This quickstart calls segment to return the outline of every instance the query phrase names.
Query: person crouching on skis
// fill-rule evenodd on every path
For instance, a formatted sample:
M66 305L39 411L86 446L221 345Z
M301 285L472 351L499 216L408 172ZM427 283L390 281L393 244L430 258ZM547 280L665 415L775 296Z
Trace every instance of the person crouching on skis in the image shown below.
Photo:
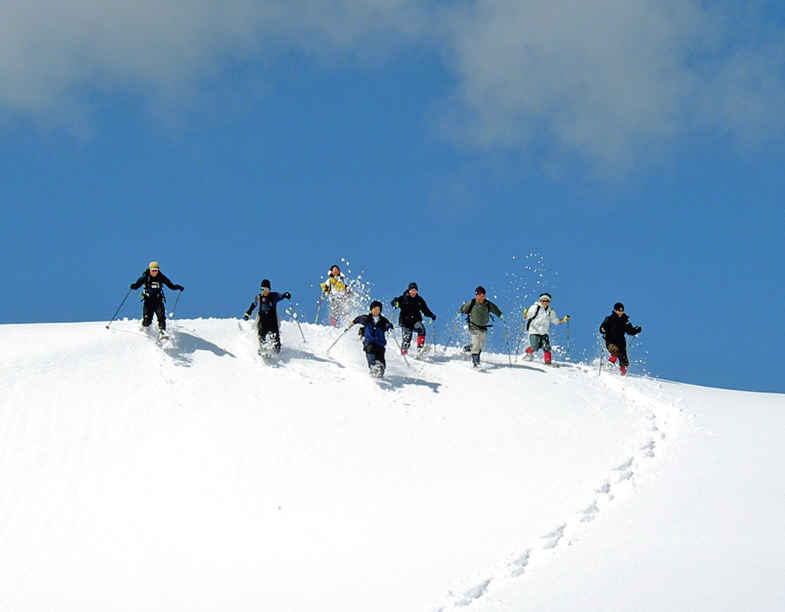
M165 296L163 290L163 285L172 290L181 291L185 289L180 285L175 285L160 271L158 263L154 261L149 263L148 267L136 282L129 286L133 291L143 286L144 290L142 295L143 309L142 327L147 330L152 322L153 314L157 317L159 332L159 337L166 337L166 327Z
M528 309L524 309L523 318L528 321L527 326L529 336L530 346L526 348L524 359L531 361L535 352L542 348L544 359L544 363L550 365L552 361L552 357L549 336L549 327L551 323L558 325L569 320L567 315L561 320L550 307L551 295L547 293L543 293L535 304Z
M604 319L599 329L605 340L607 349L610 353L609 361L614 364L618 360L620 367L620 373L622 376L626 375L626 370L629 365L626 340L625 334L634 336L641 332L641 327L637 326L633 327L629 320L628 315L625 313L623 304L619 302L614 305L613 312Z
M418 293L418 285L413 282L408 285L407 291L403 295L392 300L391 305L395 308L400 308L399 322L402 332L401 354L407 354L410 345L413 332L417 331L417 351L422 351L425 344L426 331L423 322L422 313L435 322L436 315L431 312L423 298Z
M288 291L283 293L271 292L270 280L264 279L261 283L260 291L242 318L247 321L255 308L259 308L257 315L257 327L260 346L259 353L263 354L265 347L271 347L276 353L280 353L281 345L277 304L284 299L291 299L291 295Z
M370 305L370 313L356 317L348 326L347 330L357 324L362 325L361 334L363 341L363 347L371 374L378 377L383 377L386 367L385 353L386 349L386 332L393 329L392 323L381 314L382 304L378 301L373 301Z

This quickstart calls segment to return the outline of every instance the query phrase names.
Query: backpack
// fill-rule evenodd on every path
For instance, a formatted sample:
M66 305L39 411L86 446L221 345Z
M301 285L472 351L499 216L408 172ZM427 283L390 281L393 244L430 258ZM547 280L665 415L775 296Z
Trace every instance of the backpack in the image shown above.
M469 322L471 312L477 302L475 298L472 298L472 299L466 313L464 313L467 317L467 322ZM481 329L486 329L494 326L492 325L488 325L484 326L477 326L483 328ZM489 316L493 315L492 314L489 309ZM472 323L472 325L476 325L474 324Z
M526 329L528 332L534 317L535 319L538 314L540 309L540 305L538 302L537 307L537 309L532 317L527 320Z

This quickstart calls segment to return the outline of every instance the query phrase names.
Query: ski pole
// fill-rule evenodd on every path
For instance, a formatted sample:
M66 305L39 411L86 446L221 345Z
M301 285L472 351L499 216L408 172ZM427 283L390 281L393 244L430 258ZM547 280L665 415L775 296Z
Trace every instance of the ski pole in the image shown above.
M396 344L403 359L407 366L411 366L407 359L405 354L403 352L400 344L398 341L397 337L393 334L391 334Z
M445 352L450 342L460 322L460 320L458 319L452 329L449 337L445 344Z
M305 336L300 323L299 322L297 315L294 309L294 306L290 304L289 308L291 312L292 316L296 323L303 339L304 343L307 343Z
M523 340L526 324L528 308L524 308L522 315L522 322L516 347L515 356L515 362L517 363L518 356L520 347Z
M521 343L522 343L524 331L525 331L525 318L524 316L524 320L521 325L521 330L520 330L516 346L515 357L515 361L517 364L517 360Z
M317 324L322 303L322 297L323 293L320 289L320 296L318 301L317 302L317 309L314 324Z
M504 331L505 341L507 345L509 365L512 366L512 359L510 349L509 337L507 328L506 323L502 317L503 327L504 325Z
M506 324L506 322L504 322L504 330L506 345L507 343L508 357L509 365L512 366L512 361L511 350L509 340L508 330Z
M600 376L602 372L603 360L603 339L601 335L599 338L599 365L598 376Z
M327 350L326 352L329 352L345 335L349 330L348 326L347 328L345 328L341 335L333 342Z
M175 303L175 304L172 310L169 314L169 318L174 318L175 313L177 305L179 301L180 296L182 293L181 289L178 293Z
M111 324L115 319L120 310L125 302L128 296L130 295L131 289L129 289L122 301L120 305L117 309L109 322L106 326L108 330Z
M567 324L566 333L567 353L566 357L566 361L570 361L570 331L569 318L566 323Z

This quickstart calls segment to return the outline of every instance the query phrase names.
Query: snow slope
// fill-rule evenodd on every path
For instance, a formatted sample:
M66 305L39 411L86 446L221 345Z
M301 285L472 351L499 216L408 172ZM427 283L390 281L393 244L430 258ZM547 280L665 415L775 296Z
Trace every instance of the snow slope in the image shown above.
M464 355L437 346L427 361L404 360L389 350L387 383L372 381L353 330L326 351L341 332L323 326L283 324L284 354L268 365L257 356L253 323L213 319L172 322L172 345L161 348L139 331L136 321L101 323L0 326L0 605L1 611L183 611L378 612L471 610L782 610L785 606L783 434L785 397L714 390L634 377L598 376L595 364L550 369L536 363L509 365L507 355L487 355L488 372L472 372Z

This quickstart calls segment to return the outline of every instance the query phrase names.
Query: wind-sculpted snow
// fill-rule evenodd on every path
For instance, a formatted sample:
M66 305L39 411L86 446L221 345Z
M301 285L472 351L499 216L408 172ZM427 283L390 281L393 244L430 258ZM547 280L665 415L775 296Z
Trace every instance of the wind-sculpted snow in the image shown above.
M268 360L258 357L254 323L231 320L172 320L169 340L160 346L126 319L107 327L102 323L0 326L0 575L0 609L14 611L176 611L397 612L473 609L519 610L528 597L539 597L537 609L560 609L540 577L600 548L603 528L642 511L634 501L653 489L685 446L677 444L692 430L679 386L641 378L599 374L595 364L548 368L535 362L510 365L507 355L485 355L487 373L473 373L464 352L436 345L422 360L403 360L393 347L388 349L388 368L383 385L369 376L357 334L323 326L282 322L283 353ZM701 394L693 394L690 406L700 405Z

